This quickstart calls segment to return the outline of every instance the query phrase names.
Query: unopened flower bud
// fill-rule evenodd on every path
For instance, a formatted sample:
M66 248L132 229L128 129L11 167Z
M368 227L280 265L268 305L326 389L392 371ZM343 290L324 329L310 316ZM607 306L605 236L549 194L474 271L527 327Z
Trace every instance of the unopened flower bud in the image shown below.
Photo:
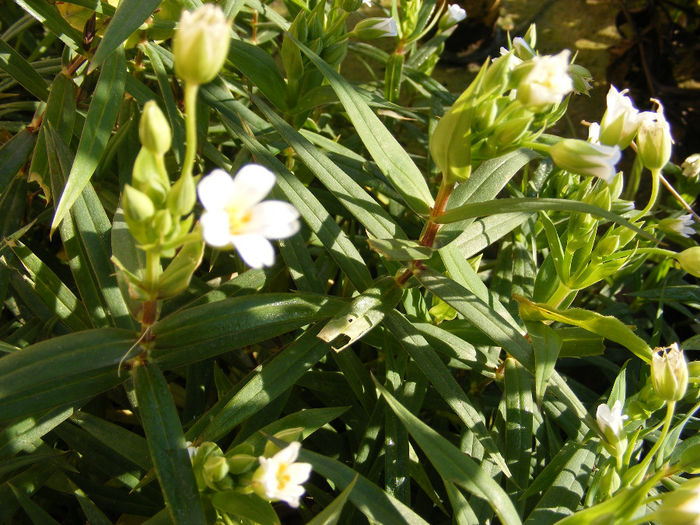
M688 385L688 366L682 351L681 351L676 343L666 348L656 348L652 356L651 371L652 384L658 396L667 401L678 401L684 396Z
M685 159L681 166L682 170L682 175L687 178L692 179L698 179L700 176L700 154L696 153L691 155Z
M536 110L545 109L548 105L559 104L566 95L573 90L573 81L568 72L570 50L564 50L558 54L551 56L537 56L519 66L527 70L527 74L520 80L517 89L517 99L527 107Z
M595 249L595 254L599 257L603 257L608 256L614 253L618 248L620 244L620 237L616 235L609 235L609 236L601 240L597 245Z
M153 203L147 195L127 184L124 188L122 203L125 217L128 223L143 223L151 218L155 213L155 208Z
M700 277L700 246L694 246L679 253L677 257L677 260L682 269L686 272L696 277Z
M357 10L362 5L366 3L362 0L341 0L340 4L341 8L347 12L353 12Z
M615 166L621 157L621 152L618 146L612 147L588 142L576 139L565 139L550 147L549 153L556 165L566 170L588 176L595 176L604 180L609 184L613 182L616 175Z
M606 98L607 108L600 124L600 135L599 139L601 143L610 146L618 145L621 149L626 148L635 136L640 125L641 119L639 111L634 107L630 98L625 95L628 90L618 91L612 84Z
M394 37L398 35L398 30L396 22L393 18L367 18L356 24L350 35L362 40L370 40L385 37Z
M229 46L231 21L227 20L222 10L214 4L205 4L193 11L183 10L177 30L173 39L173 45L175 72L183 81L194 84L205 84L214 79L221 69L227 57Z
M171 130L168 121L156 102L150 99L144 106L139 125L139 137L142 145L155 154L159 155L163 155L170 149L171 143Z
M183 174L178 181L174 183L167 197L167 205L169 210L176 216L188 215L192 210L196 201L196 186L192 175Z
M229 470L228 464L224 456L218 456L210 455L205 461L202 469L203 471L203 476L208 485L211 486L222 480L228 474Z
M620 400L616 400L611 409L607 404L602 404L598 406L596 414L597 423L606 441L606 446L617 458L623 455L627 447L627 441L624 435L623 427L624 421L628 417L622 415L623 406Z
M685 482L673 491L664 496L661 503L658 508L653 514L653 522L662 525L700 525L700 478L696 477Z
M443 31L453 26L463 20L466 19L467 15L466 11L458 4L449 4L447 9L439 20L438 25L439 30Z
M165 202L166 196L170 186L170 181L161 171L158 166L157 155L147 148L142 147L135 160L132 172L132 183L135 188L144 193L158 206Z
M659 228L667 232L676 234L688 238L696 233L695 229L692 226L694 222L693 218L691 214L685 214L677 217L668 217L659 221Z
M637 135L637 139L638 153L644 166L650 170L660 170L669 162L671 155L673 142L670 130L670 126L664 116L663 107L659 101L654 100L658 106L656 112L643 112L641 115L641 121Z

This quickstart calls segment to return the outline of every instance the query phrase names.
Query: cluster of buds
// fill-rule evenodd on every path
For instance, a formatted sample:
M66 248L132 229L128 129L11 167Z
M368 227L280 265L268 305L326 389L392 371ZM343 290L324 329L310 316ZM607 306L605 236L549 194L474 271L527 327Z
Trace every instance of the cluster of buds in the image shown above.
M164 257L172 257L190 230L193 218L190 214L196 201L195 183L191 176L182 178L172 185L165 169L164 156L171 146L171 131L167 120L155 101L148 101L144 107L139 126L139 134L142 146L134 165L131 185L125 185L122 203L125 219L130 231L144 251L155 250Z
M283 501L293 508L297 508L305 491L303 484L310 478L311 464L297 461L301 445L295 440L282 449L269 442L262 456L252 455L252 447L248 447L245 443L236 447L226 455L214 442L204 442L200 446L188 448L196 481L199 491L204 493L219 492L234 489L241 494L254 494L269 502ZM289 433L285 431L277 435Z
M554 56L540 56L533 50L536 36L533 25L524 38L515 38L509 50L503 49L500 57L483 65L478 75L439 122L430 140L430 152L444 176L456 183L468 177L472 165L517 149L534 140L563 115L566 108L566 97L579 86L585 86L588 73L570 64L570 52L566 50ZM559 157L587 155L588 169L600 169L597 152L567 152ZM606 166L611 162L606 160L603 168L608 176Z

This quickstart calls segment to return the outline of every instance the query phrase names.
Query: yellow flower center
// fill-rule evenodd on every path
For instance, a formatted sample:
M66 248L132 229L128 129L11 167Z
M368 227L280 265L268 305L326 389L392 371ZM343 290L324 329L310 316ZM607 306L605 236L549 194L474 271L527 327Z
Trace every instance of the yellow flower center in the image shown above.
M291 477L288 471L286 464L280 465L276 476L278 483L278 490L283 490L285 486L291 482Z
M233 207L231 207L226 209L229 219L229 230L232 235L238 235L242 233L245 227L252 219L252 215L250 210L245 210L242 214L240 209Z

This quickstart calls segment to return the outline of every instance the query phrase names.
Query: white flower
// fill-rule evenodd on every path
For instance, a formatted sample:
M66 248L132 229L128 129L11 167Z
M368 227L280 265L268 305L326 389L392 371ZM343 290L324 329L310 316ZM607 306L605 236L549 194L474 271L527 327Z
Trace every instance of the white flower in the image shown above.
M231 21L227 20L221 8L213 4L205 4L193 11L183 10L173 41L174 64L176 74L183 80L196 84L204 84L212 80L219 72L227 57L230 39L230 31Z
M536 56L531 59L530 64L526 63L522 66L529 67L529 71L519 83L517 90L517 98L526 106L532 108L539 108L553 104L559 104L566 95L573 90L573 81L568 72L570 50L564 50L558 54L551 56Z
M600 143L611 146L617 145L621 148L627 147L636 134L642 119L638 110L634 107L630 98L626 96L627 89L619 92L612 84L606 97L607 107L606 111L601 121Z
M450 4L447 9L440 24L441 28L448 28L458 23L463 20L467 17L467 13L462 7L457 4Z
M605 180L609 185L613 182L617 173L615 166L621 157L621 152L618 146L611 147L575 139L565 139L550 147L549 152L556 165L569 171L589 176L595 176Z
M637 139L638 153L645 167L651 170L659 170L665 166L670 159L673 141L670 130L670 126L664 116L663 106L658 100L652 99L657 105L657 110L654 112L644 112L640 114L641 122L637 134Z
M234 246L246 264L254 269L274 264L274 248L268 239L281 239L289 237L299 231L298 212L291 204L274 200L261 202L275 184L275 175L261 165L249 164L240 169L234 178L219 168L200 180L197 190L201 202L205 210L200 219L206 244L219 248Z
M629 417L627 416L622 416L622 410L623 406L620 400L616 400L611 409L607 404L602 404L598 406L596 414L597 423L603 433L607 438L609 434L619 439L620 436L623 430L623 421Z
M694 234L695 234L695 229L691 227L694 221L691 214L685 214L675 218L668 218L661 221L660 225L665 228L673 231L682 236L687 238Z
M365 6L370 7L371 7L372 3L372 0L362 0L362 2Z
M594 122L589 125L588 132L588 142L599 144L600 142L600 124Z
M390 37L397 36L398 32L396 22L393 17L388 17L390 18L385 18L378 22L373 26L373 29L382 32L381 36L386 37Z
M370 17L372 18L367 18L357 23L350 34L361 40L368 40L385 37L393 37L398 35L398 28L395 20L391 17Z
M301 445L299 442L293 442L270 458L259 457L260 467L254 472L252 484L253 488L259 495L272 501L283 501L294 508L299 506L300 499L305 490L302 484L308 480L312 466L307 463L301 463L295 462L298 456Z
M691 155L685 159L681 166L683 176L692 179L697 179L700 174L700 154L696 153Z

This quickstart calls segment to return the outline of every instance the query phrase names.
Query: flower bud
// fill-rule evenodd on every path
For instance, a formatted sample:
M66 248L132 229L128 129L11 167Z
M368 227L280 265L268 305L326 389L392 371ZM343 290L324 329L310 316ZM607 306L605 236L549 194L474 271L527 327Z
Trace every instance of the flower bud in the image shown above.
M685 395L688 384L688 367L683 352L679 349L678 345L675 343L668 347L655 349L652 356L651 371L652 384L658 396L667 401L678 401Z
M696 277L700 277L700 246L695 246L678 253L677 260L682 269L686 272Z
M605 180L608 184L612 183L616 175L615 166L621 157L621 152L618 146L613 147L591 143L576 139L564 139L551 147L549 153L555 164L564 169L587 176L595 176Z
M188 215L192 210L196 201L196 186L192 175L182 175L179 180L174 183L167 197L167 205L169 210L176 216Z
M600 143L610 146L618 145L621 149L626 148L635 136L641 122L641 118L639 112L633 105L629 97L625 96L628 90L618 91L612 84L606 98L607 104L607 108L600 124L600 134L599 139Z
M565 50L554 56L535 56L529 61L522 64L518 67L524 69L528 72L520 81L517 88L517 99L527 107L536 110L546 109L548 105L559 104L566 95L573 90L573 81L568 72L570 50Z
M621 401L617 400L611 409L607 404L602 404L598 406L596 414L597 423L606 441L605 444L611 453L617 457L621 457L624 453L627 447L627 440L624 435L623 426L624 421L628 417L622 415L623 406Z
M641 122L638 130L637 137L638 154L644 166L650 170L660 170L669 162L671 155L673 141L671 135L670 126L664 116L663 107L659 101L654 100L658 106L656 112L643 112L641 115Z
M617 250L620 245L620 237L616 235L610 235L598 242L595 249L595 255L599 257L603 257L608 256L612 254Z
M653 514L653 522L662 525L700 525L700 478L696 477L685 482L673 491L667 494L663 497L662 502L658 508Z
M367 18L361 21L357 24L349 35L361 40L368 40L385 37L394 37L398 35L398 30L396 22L393 18Z
M340 4L341 8L347 12L353 12L360 8L361 5L365 4L365 5L369 4L369 1L365 2L365 0L341 0Z
M139 224L143 223L155 215L155 208L153 203L147 195L127 184L124 188L122 203L125 217L128 222Z
M227 461L224 456L218 456L210 455L205 461L202 470L203 477L208 486L215 486L215 484L223 479L228 474L229 470Z
M462 7L457 4L450 4L440 19L438 25L438 30L443 31L455 25L467 17L467 13Z
M163 155L170 149L171 143L171 130L168 122L158 105L154 100L149 100L144 106L139 125L139 137L142 145L154 154Z
M691 155L685 159L681 166L682 170L682 175L687 178L695 180L700 177L700 154L696 153Z
M186 82L194 84L204 84L210 82L220 71L227 57L229 46L231 21L227 20L222 10L214 4L205 4L193 11L183 10L178 27L173 39L174 64L176 74Z
M142 147L135 160L132 172L132 183L135 188L144 193L158 206L164 203L170 186L170 182L168 178L162 174L158 167L158 161L156 155L149 149Z

